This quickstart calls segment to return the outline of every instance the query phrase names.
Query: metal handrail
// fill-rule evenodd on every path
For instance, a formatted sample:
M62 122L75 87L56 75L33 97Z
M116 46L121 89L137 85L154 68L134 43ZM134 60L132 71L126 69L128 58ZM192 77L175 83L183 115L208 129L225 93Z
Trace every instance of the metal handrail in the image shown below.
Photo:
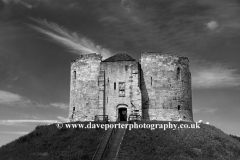
M141 120L143 118L139 115L129 115L129 116L128 120L131 121L137 120Z
M99 144L98 145L96 150L93 156L92 160L94 160L97 153L102 142L106 134L106 132L105 132L102 137Z
M114 133L115 133L115 128L113 128L109 138L105 147L103 153L101 157L101 159L105 159L103 158L105 157L110 145L111 140L112 141Z
M95 121L102 121L108 122L108 115L95 115ZM101 119L102 119L103 120L101 120Z

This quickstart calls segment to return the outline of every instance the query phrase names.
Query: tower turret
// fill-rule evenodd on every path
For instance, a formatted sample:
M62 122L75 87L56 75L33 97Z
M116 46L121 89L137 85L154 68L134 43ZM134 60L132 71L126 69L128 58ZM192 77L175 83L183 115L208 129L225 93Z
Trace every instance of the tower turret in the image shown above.
M103 114L101 109L99 109L98 104L98 93L99 91L98 80L100 69L100 65L102 57L102 56L95 53L92 54L82 55L78 58L77 59L72 61L71 64L70 97L69 119L72 120L71 119L75 121L77 120L86 121L94 120L94 116L99 114Z
M192 109L191 79L191 74L189 70L189 62L188 58L174 55L157 53L148 52L141 55L141 61L140 59L142 73L141 76L142 103L143 119L156 120L165 120L169 121L176 120L191 121L193 120Z

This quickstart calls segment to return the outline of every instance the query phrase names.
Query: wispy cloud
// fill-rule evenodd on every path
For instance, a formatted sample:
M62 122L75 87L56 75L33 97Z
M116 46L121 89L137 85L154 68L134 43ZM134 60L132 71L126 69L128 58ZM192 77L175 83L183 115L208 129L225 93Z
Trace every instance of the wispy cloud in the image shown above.
M58 116L58 119L62 122L68 122L69 120L69 118L63 118L65 117Z
M207 27L213 30L217 29L221 29L221 32L226 36L236 36L237 33L239 36L239 31L236 31L236 29L239 30L240 28L240 21L239 16L240 10L239 3L238 1L234 1L218 0L219 1L211 0L199 0L197 1L201 4L206 4L209 6L211 6L211 10L209 10L209 16L214 17L218 19L218 21L213 20L207 23Z
M54 107L55 108L64 109L68 109L69 105L65 103L60 102L56 103L44 104L33 101L29 99L18 94L13 93L6 91L0 90L0 104L3 104L7 106L16 107L27 107L50 108Z
M18 0L20 4L21 4L28 8L28 9L32 9L33 7L33 6L25 2Z
M13 134L24 135L30 133L28 132L12 132L4 131L0 131L0 134Z
M50 124L58 122L58 121L63 122L67 122L70 120L67 118L63 118L65 117L58 116L56 120L48 120L32 119L26 119L10 120L0 120L0 125L11 126L24 126L28 123L37 123L37 124L41 123L46 124Z
M104 48L99 45L95 45L94 42L93 42L85 37L81 36L80 36L75 32L71 32L65 28L60 26L59 25L55 23L49 22L46 20L31 18L30 19L38 24L38 26L36 25L28 24L30 27L50 37L59 43L60 43L66 46L73 52L81 55L84 54L95 53L100 54L102 55L104 59L109 57L112 55L110 51L109 50Z
M219 25L218 24L216 21L211 21L206 24L209 29L213 30L217 29Z
M4 103L17 102L22 100L22 97L20 95L5 91L1 90L0 91L0 103Z
M33 6L21 0L3 0L4 3L8 4L10 2L18 3L28 8L28 9L32 9L33 7Z
M194 67L192 70L192 78L193 88L196 89L200 89L219 88L233 88L240 87L240 74L239 74L237 69L231 67L231 66L221 63L214 63L206 62L202 61L204 62L198 62Z
M0 125L11 125L9 126L13 125L17 125L25 123L41 123L48 124L55 123L58 121L56 120L31 120L27 119L29 120L0 120Z
M126 11L131 12L133 7L135 4L133 1L127 0L121 0L121 5Z
M217 110L218 112L218 108L193 108L193 113L197 114L195 113L200 114L214 114Z
M69 105L64 103L50 103L50 106L63 109L68 109L69 107Z
M7 106L14 107L53 107L55 106L41 104L31 100L18 94L13 93L6 91L0 90L0 104Z
M42 105L41 105L28 99L29 98L26 98L18 94L13 93L6 91L0 90L0 104L7 105L5 106L18 107L29 107L36 106L40 107L38 106L44 106Z

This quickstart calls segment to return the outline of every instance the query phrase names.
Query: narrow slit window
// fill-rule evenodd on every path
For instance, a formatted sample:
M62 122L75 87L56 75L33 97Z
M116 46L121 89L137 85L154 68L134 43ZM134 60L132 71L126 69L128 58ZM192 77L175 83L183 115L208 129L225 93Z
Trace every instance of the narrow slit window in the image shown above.
M151 78L151 86L152 84L152 76Z
M76 71L74 71L74 79L76 79Z
M108 96L107 98L107 104L108 102Z
M73 113L75 111L75 107L73 107Z
M178 105L178 110L180 110L180 105Z
M177 71L177 80L181 79L180 78L180 68L178 66Z
M114 90L116 90L116 82L114 82Z

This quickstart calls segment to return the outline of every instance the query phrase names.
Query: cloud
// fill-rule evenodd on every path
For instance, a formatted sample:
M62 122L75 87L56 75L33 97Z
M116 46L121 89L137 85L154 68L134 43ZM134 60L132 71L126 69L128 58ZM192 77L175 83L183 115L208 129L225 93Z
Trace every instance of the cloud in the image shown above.
M38 1L34 2L34 6L38 6L34 10L39 17L43 17L47 19L56 19L57 24L45 20L32 18L36 25L28 24L36 30L50 37L56 42L62 44L76 54L86 54L95 52L100 54L105 52L103 47L98 48L95 44L97 42L113 50L121 51L126 50L137 52L140 50L145 51L158 50L170 52L175 52L181 50L194 50L199 47L203 48L205 44L209 44L208 42L215 39L214 35L210 32L206 32L206 27L211 30L222 29L228 26L238 26L239 22L238 18L236 3L220 0L216 2L212 0L180 1L169 0L168 2L164 1L152 1L151 3L141 0L137 0L103 1L99 2L83 0L79 1L70 0L68 1L57 1L50 0L46 1ZM63 24L68 28L78 28L77 33L68 30L58 24ZM229 36L236 35L235 31L225 29L229 33L222 33ZM23 12L28 16L35 17L37 15L29 12ZM228 24L232 18L235 23ZM105 57L110 56L106 52L107 56L103 55ZM83 33L83 37L80 33Z
M127 12L131 12L133 7L135 6L133 5L136 5L133 1L129 0L121 0L121 5Z
M30 133L28 132L12 132L4 131L0 131L0 134L13 134L24 135Z
M33 6L21 0L3 0L3 2L7 4L11 2L18 3L24 6L29 9L32 9L33 7Z
M58 119L62 120L60 121L63 122L69 122L69 118L65 118L60 116L58 116Z
M218 112L218 108L193 108L193 113L198 114L214 114L217 110Z
M218 24L216 21L211 21L206 24L209 29L213 30L217 29L219 25Z
M50 106L63 109L69 109L69 105L64 103L50 103Z
M221 63L212 63L204 61L200 62L196 62L198 63L194 65L192 71L191 70L192 76L192 83L193 89L207 89L214 88L212 89L223 88L239 88L240 86L240 74L239 74L237 69L231 67L231 66Z
M22 100L22 97L20 95L5 91L1 90L0 91L0 103L5 103L18 102Z
M35 106L40 107L45 107L45 105L37 103L38 102L31 101L31 100L21 96L21 95L13 93L6 91L0 90L0 104L3 104L7 106L16 107L31 107Z
M14 0L17 1L21 4L29 9L32 9L33 7L33 6L27 3L20 0Z
M122 22L116 17L110 16L105 16L107 17L103 17L98 20L101 22L112 22L110 23L115 22L113 23L120 22L118 23Z
M29 99L21 96L21 95L13 93L6 91L0 90L0 104L3 104L7 106L14 107L29 107L34 108L32 107L39 108L50 108L52 107L62 109L68 109L69 107L69 105L65 103L60 102L58 103L43 104Z
M152 1L151 3L141 0L122 0L120 4L114 4L106 10L100 10L102 11L100 15L99 13L100 21L105 27L105 32L110 31L108 36L111 40L108 44L116 48L128 50L133 50L139 52L139 50L143 51L150 51L157 50L171 52L179 51L179 48L194 48L206 41L206 30L203 24L207 22L208 19L206 13L210 9L204 5L200 5L195 1L177 1L169 0L168 2L164 1ZM110 15L115 18L109 18ZM114 20L117 18L118 21Z
M0 125L17 125L21 124L20 125L24 123L39 123L50 124L55 123L58 121L56 120L33 120L27 119L29 120L0 120Z
M99 45L96 45L90 40L85 37L81 36L81 37L75 32L71 32L55 23L49 22L46 20L37 19L33 18L29 18L36 23L41 26L39 26L28 24L30 27L50 37L60 44L62 44L67 47L73 52L81 55L83 54L87 54L94 53L101 54L103 57L105 59L111 56L112 55L110 51L107 49L103 48Z
M223 34L226 36L237 36L235 35L239 33L239 31L237 31L240 27L240 22L239 15L240 11L239 2L232 0L234 1L218 0L219 1L211 0L201 0L197 1L201 4L203 4L207 5L211 7L211 10L209 10L208 15L210 17L215 17L213 18L219 20L217 21L213 20L207 23L206 24L209 29L214 30L220 28L222 32L224 30ZM220 23L221 25L218 24Z

